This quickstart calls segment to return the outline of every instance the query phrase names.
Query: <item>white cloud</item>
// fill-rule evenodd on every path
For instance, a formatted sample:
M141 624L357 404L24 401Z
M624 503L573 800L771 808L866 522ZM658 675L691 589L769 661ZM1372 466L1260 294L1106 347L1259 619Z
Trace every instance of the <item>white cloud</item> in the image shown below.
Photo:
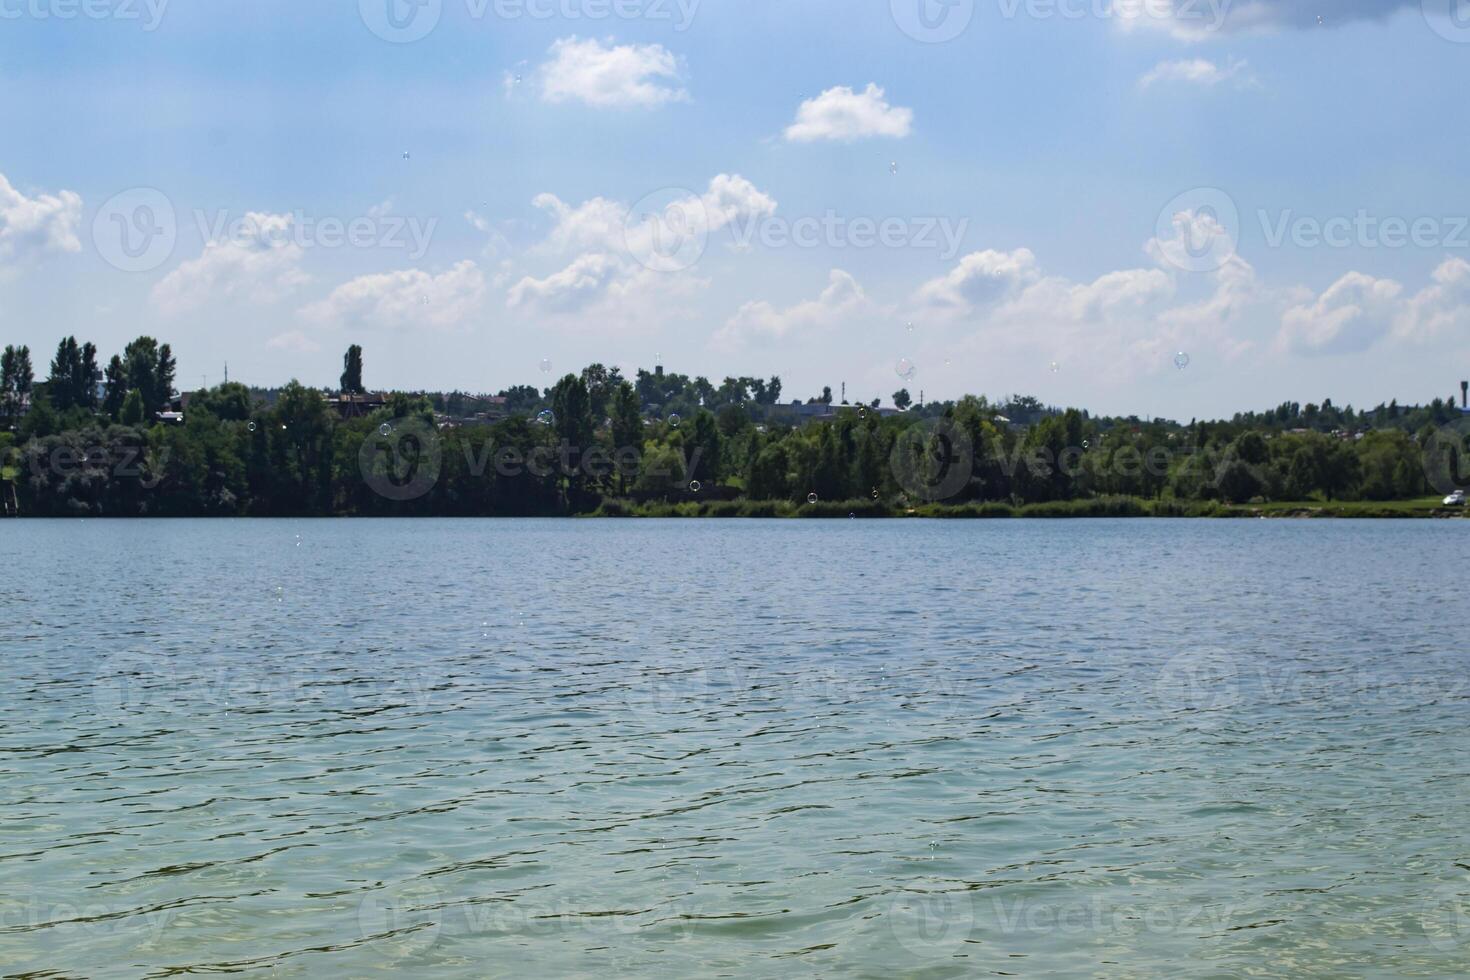
M300 331L288 331L277 335L268 340L265 345L268 350L272 350L300 354L314 353L321 349L320 344Z
M635 313L656 317L668 313L658 307L658 297L685 295L700 283L690 270L662 273L653 271L638 260L656 254L654 222L634 220L629 204L600 197L573 206L550 194L540 194L533 202L554 220L546 238L532 250L534 255L563 257L568 263L546 275L525 275L508 290L507 305L560 315L596 312L604 325L628 324ZM681 234L706 241L709 235L730 225L773 213L777 203L740 175L719 174L710 181L706 192L657 200L662 221L676 214Z
M1226 82L1234 82L1237 87L1246 88L1257 86L1259 82L1247 71L1247 62L1231 60L1223 67L1207 59L1195 58L1161 62L1139 79L1139 87L1145 89L1164 83L1191 85L1201 87L1214 87Z
M798 108L796 119L785 131L785 139L795 142L826 140L849 141L869 137L905 138L911 131L913 113L911 109L890 106L881 87L871 83L861 94L846 86L832 87L815 98L804 101Z
M1114 9L1120 24L1126 29L1157 29L1181 39L1197 41L1225 35L1267 33L1290 29L1324 29L1364 20L1384 19L1398 11L1419 6L1419 0L1335 0L1330 4L1311 4L1295 0L1141 0L1115 0Z
M416 268L359 277L339 286L326 299L304 306L300 312L304 319L322 326L365 326L392 329L414 329L422 327L449 329L465 326L480 310L485 290L484 276L474 261L463 260L438 276Z
M1392 332L1395 338L1412 341L1424 341L1433 339L1445 334L1456 333L1460 342L1470 338L1470 262L1457 256L1444 261L1432 274L1433 283L1408 300L1395 322Z
M988 250L963 256L949 273L925 283L915 292L914 301L919 307L943 314L967 315L979 308L1016 295L1026 284L1036 281L1040 275L1034 254L1028 249L1021 248L1010 252Z
M533 305L547 312L577 312L604 294L612 283L624 270L624 264L613 256L605 253L586 253L578 257L568 266L542 279L526 276L510 289L507 299L511 307Z
M223 300L269 303L279 301L310 279L298 268L304 253L301 245L292 240L293 216L251 212L225 236L207 243L198 259L184 261L153 287L151 297L155 305L166 314L180 314Z
M32 251L50 251L79 252L81 247L77 233L82 213L82 198L73 191L63 190L56 194L39 194L29 197L17 190L0 173L0 258L6 258Z
M549 51L551 59L539 68L538 77L542 99L552 103L575 101L602 108L621 108L659 105L688 99L688 93L680 85L682 74L680 60L660 44L605 45L595 39L582 40L574 36L555 40Z
M1291 307L1283 314L1278 340L1278 347L1295 353L1324 354L1364 350L1386 334L1400 309L1398 300L1403 288L1400 283L1354 271L1344 275L1313 301Z
M732 349L751 339L778 340L795 331L831 328L845 320L875 310L874 305L854 278L843 270L835 269L830 272L829 283L818 298L778 310L766 301L748 302L741 307L714 336L713 341L717 348Z

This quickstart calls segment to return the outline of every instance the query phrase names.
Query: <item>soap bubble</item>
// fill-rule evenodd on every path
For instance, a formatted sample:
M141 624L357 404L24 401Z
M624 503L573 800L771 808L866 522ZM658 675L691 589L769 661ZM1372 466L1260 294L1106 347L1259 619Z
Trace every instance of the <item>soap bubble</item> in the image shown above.
M699 480L693 480L689 485L690 492L701 492L702 486Z
M1191 362L1190 356L1186 353L1181 351L1176 354L1174 358L1174 364L1179 370L1183 370L1187 368Z
M915 328L915 324L911 321L905 322L905 328L906 332L913 332Z
M545 426L549 426L553 425L555 421L555 417L553 412L549 410L542 410L536 417L536 423Z
M896 176L899 171L899 166L896 161L892 161L894 162L890 162L889 169L890 175L894 175Z
M384 423L379 428L379 433L384 436L389 436L392 432L392 428L390 424Z
M248 422L248 430L251 432L255 432L257 428L257 424L253 421Z
M1050 369L1051 373L1058 373L1060 370L1060 365L1054 361L1050 363Z
M539 366L540 372L548 374L552 371L552 363L550 359L545 359L545 358L540 361Z
M817 493L813 492L808 494L807 500L809 504L815 504L819 500Z
M911 381L916 375L916 367L912 361L905 357L900 359L895 366L895 372L903 381Z
M668 424L673 428L678 428L682 422L681 417L677 414L671 414L668 420Z
M410 160L411 156L410 151L404 150L402 154L402 159L406 161Z

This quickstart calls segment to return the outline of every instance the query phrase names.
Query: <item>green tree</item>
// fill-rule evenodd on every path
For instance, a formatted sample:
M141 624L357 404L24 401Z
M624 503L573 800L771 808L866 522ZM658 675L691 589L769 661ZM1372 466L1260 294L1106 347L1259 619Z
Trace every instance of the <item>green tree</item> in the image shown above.
M122 424L132 426L141 425L145 416L145 405L141 392L137 389L132 389L128 393L123 403L120 413L120 420Z
M912 398L907 389L901 389L893 394L893 400L895 407L902 411L906 411L912 404Z
M104 377L105 390L102 405L102 411L115 421L119 420L124 401L129 390L128 375L127 369L121 357L115 354L110 360L105 370Z
M363 352L361 346L355 344L350 346L344 356L344 369L340 379L340 391L345 394L362 394L366 392L363 386Z

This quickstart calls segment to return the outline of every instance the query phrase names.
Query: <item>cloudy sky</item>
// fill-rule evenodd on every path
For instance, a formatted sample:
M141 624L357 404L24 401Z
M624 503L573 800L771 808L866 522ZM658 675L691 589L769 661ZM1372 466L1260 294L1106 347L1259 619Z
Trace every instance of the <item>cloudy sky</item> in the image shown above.
M27 343L46 359L64 333L95 341L107 354L144 331L174 343L183 385L232 380L333 384L348 343L364 345L370 385L495 390L600 362L708 375L781 374L790 398L847 382L849 397L890 399L905 360L928 398L1020 392L1100 411L1190 418L1328 397L1361 405L1447 396L1470 371L1470 107L1470 13L1455 0L397 0L227 4L189 0L0 0L0 343Z

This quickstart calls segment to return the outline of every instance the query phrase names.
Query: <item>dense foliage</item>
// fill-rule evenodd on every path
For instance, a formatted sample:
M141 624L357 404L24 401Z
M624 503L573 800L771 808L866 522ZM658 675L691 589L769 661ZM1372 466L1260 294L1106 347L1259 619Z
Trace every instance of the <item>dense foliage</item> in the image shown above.
M0 493L9 511L29 515L553 515L580 513L788 513L794 508L870 515L944 504L958 512L1199 513L1198 505L1280 501L1396 501L1433 494L1425 450L1445 431L1457 433L1462 414L1452 401L1370 410L1292 404L1215 423L1102 418L1017 397L993 404L981 396L880 414L876 406L831 405L831 392L803 403L781 403L780 379L727 378L719 385L657 369L628 380L598 364L545 388L517 387L500 393L498 419L482 411L488 397L465 394L393 394L366 415L342 417L328 393L295 383L268 392L228 383L190 394L182 420L161 414L174 406L174 358L168 345L143 336L98 370L96 348L68 337L59 344L47 381L34 382L26 348L5 348L0 402ZM344 359L343 390L362 394L362 350L354 346Z

